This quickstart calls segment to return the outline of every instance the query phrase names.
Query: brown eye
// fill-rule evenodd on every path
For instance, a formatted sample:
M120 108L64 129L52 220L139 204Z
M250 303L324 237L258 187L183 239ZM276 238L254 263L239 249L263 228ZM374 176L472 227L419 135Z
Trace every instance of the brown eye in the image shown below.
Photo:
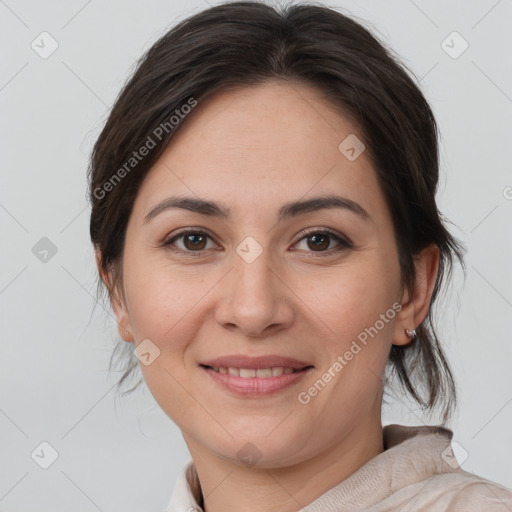
M162 244L163 246L168 248L171 250L184 253L200 252L204 252L205 249L215 247L215 245L208 247L208 240L212 238L207 233L196 230L186 230L174 236Z
M322 234L314 234L307 237L311 242L310 244L308 241L308 247L313 248L311 249L317 250L315 249L323 250L327 249L329 246L330 241L330 237L328 235Z
M184 245L187 249L192 250L197 250L204 249L206 243L207 237L202 234L184 234L183 237Z
M330 253L352 248L352 243L338 235L329 231L312 231L308 232L304 231L300 233L303 237L298 242L298 248L307 252L326 253ZM332 246L331 241L335 241L337 245ZM306 242L301 248L300 245L304 240Z

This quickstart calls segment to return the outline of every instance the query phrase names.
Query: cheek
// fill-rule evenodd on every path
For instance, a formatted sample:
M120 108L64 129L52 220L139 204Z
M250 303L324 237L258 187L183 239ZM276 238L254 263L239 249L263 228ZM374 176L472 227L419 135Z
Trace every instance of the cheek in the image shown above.
M364 254L360 253L354 255L353 259L344 266L337 267L316 276L311 281L301 276L297 295L308 298L308 304L317 317L322 320L339 339L345 340L354 338L363 330L376 322L393 304L396 296L397 286L399 281L398 266L392 265L378 254Z
M156 401L175 423L181 425L182 418L180 411L188 410L187 417L199 421L201 414L193 397L187 390L191 387L189 381L191 368L186 359L188 349L191 345L190 341L195 339L201 324L197 316L200 309L199 299L204 296L208 289L207 284L201 277L184 276L167 265L162 266L162 262L145 262L139 266L135 265L136 259L132 258L132 266L126 265L127 278L125 287L129 308L131 323L137 344L148 338L158 348L159 354L148 366L141 361L139 365L146 383Z
M162 258L154 259L134 256L127 262L125 287L131 324L137 340L149 338L162 349L169 349L173 350L177 348L175 343L169 343L170 339L178 341L184 337L184 330L189 329L194 315L194 310L200 298L206 295L208 291L212 287L213 281L202 276L196 272L192 273L187 269L181 271L166 263L162 263Z
M193 389L193 377L195 371L195 360L193 356L199 340L205 336L205 322L212 310L211 293L222 276L213 271L202 274L192 270L192 265L187 269L177 269L168 264L154 261L152 265L145 264L144 269L151 268L150 272L133 272L126 286L127 297L130 307L130 319L137 344L148 338L156 346L155 353L159 354L150 365L140 364L144 379L152 394L165 412L179 425L183 419L179 412L187 409L187 421L199 421L203 413L188 390Z

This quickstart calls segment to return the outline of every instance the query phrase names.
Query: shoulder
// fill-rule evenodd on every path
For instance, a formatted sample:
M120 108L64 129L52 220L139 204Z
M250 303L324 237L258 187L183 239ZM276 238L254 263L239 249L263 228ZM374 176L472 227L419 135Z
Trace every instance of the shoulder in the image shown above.
M512 490L506 487L469 472L460 469L455 472L436 475L426 481L424 491L426 498L429 494L434 498L431 509L441 512L512 512Z

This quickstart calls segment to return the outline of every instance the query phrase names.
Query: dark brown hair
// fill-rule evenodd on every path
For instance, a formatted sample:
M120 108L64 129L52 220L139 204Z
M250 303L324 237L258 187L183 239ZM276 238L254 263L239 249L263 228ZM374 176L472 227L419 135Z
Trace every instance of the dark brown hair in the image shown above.
M88 171L91 206L90 237L100 256L100 273L105 276L112 268L113 282L108 287L110 299L120 283L122 296L122 260L126 228L136 195L146 175L167 145L181 123L183 107L192 100L200 103L206 96L231 87L250 87L271 80L311 85L321 92L335 108L357 126L372 161L393 219L403 287L413 290L415 277L414 257L430 244L438 245L440 264L427 317L416 330L418 336L407 346L392 346L386 368L386 377L398 377L402 387L424 408L432 410L444 403L443 423L449 418L456 402L455 382L435 330L433 306L445 277L451 275L455 257L464 269L464 246L448 232L435 201L439 175L438 132L432 110L406 66L362 24L336 10L309 2L275 8L258 2L233 2L209 8L181 22L162 36L140 59L133 74L123 87L93 148ZM121 359L126 366L117 388L139 365L130 343L119 342L111 356L123 347ZM155 144L144 157L134 162L133 152L147 144L148 136ZM104 290L99 279L98 292Z

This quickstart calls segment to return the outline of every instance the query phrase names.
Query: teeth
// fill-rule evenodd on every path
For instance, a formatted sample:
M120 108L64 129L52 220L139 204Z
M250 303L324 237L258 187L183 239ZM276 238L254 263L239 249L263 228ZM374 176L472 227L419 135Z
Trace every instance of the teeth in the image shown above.
M298 370L291 368L275 367L269 368L253 369L216 367L212 367L213 370L219 373L228 374L245 378L252 378L256 377L261 378L267 378L275 376L279 376L283 374L288 374L296 372Z

